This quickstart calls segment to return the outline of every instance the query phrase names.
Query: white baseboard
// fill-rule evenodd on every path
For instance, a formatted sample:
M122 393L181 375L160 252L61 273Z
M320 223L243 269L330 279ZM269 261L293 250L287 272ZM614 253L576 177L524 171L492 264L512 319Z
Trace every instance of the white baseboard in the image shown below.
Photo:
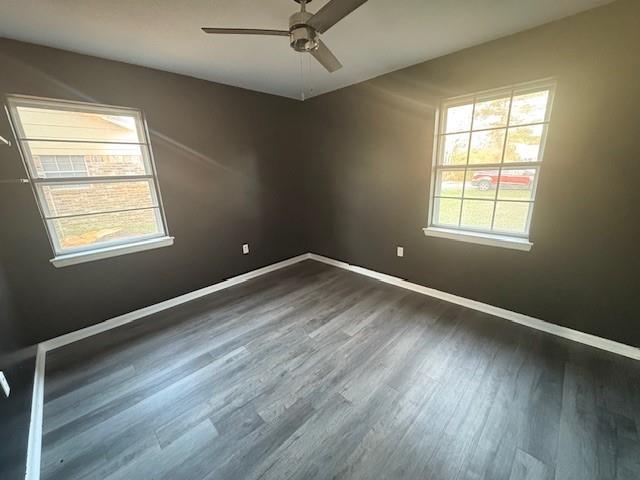
M40 343L37 348L30 424L27 454L27 462L25 480L40 480L40 473L42 432L44 399L45 362L47 352L63 346L149 316L156 313L247 281L260 276L311 258L310 254L306 253L228 279L222 282L164 301L105 321Z
M121 315L91 326L45 341L40 344L46 352L80 340L126 324L133 321L199 298L244 282L251 279L297 263L310 258L310 254L307 253L230 278L222 282L172 298L168 300Z
M317 261L376 279L383 282L499 317L523 325L561 337L640 361L640 349L579 331L546 322L536 318L406 281L400 278L378 272L312 253L306 253L226 280L222 282L116 317L95 325L42 342L38 345L34 381L31 418L28 443L26 480L40 480L40 469L46 352L126 324L153 314L230 287L260 276L308 259Z
M409 282L403 279L353 265L326 257L314 254L309 254L310 259L321 262L376 279L380 281L413 291L496 316L519 324L600 349L640 361L640 349L635 347L551 323L529 316L477 301Z
M27 453L27 461L25 477L26 480L39 480L40 476L41 448L42 434L43 411L44 389L45 364L46 352L40 344L37 347L33 389Z

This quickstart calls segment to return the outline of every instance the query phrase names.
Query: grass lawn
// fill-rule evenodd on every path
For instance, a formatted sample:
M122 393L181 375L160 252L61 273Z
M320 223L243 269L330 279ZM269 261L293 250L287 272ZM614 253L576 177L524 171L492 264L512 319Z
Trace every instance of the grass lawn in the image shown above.
M495 189L483 191L467 183L464 200L453 198L441 198L436 200L434 223L443 226L457 226L460 218L460 226L477 229L490 229L494 207L493 201L496 195ZM494 230L512 233L525 233L529 207L530 203L524 203L499 200L518 200L527 201L531 199L531 191L527 189L521 189L513 188L509 189L502 187L499 193L495 213ZM462 197L462 183L454 182L443 184L439 195Z
M157 229L154 210L147 210L124 212L108 214L98 214L94 216L74 217L55 220L54 224L59 238L63 247L67 248L93 244L123 238L134 237L156 233Z

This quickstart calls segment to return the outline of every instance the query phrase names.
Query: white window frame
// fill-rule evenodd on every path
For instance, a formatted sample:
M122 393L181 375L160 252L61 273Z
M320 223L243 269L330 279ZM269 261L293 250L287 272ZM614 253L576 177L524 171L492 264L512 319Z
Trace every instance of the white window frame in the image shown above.
M174 240L169 234L146 121L142 111L132 108L12 94L5 97L5 107L22 160L26 172L54 255L50 262L57 267L66 266L172 245ZM48 215L42 187L49 186L70 184L74 185L124 182L126 181L148 181L151 187L151 195L155 202L152 207L106 210L90 214L115 213L136 210L153 209L156 213L156 222L159 231L155 234L115 240L97 245L89 245L63 250L59 244L58 237L49 222L57 218L81 216L89 214L67 215ZM75 143L83 144L92 143L116 143L122 145L138 145L149 171L142 175L63 177L41 178L33 168L34 162L27 144L36 141ZM26 138L17 108L28 106L52 109L120 116L125 115L135 119L139 142L116 142L66 139L62 140L54 140L47 138Z
M428 209L428 226L422 229L426 236L437 237L478 244L501 247L525 251L530 251L533 245L529 235L532 216L536 201L538 184L541 171L555 93L556 83L554 78L517 84L446 99L442 102L436 114ZM537 169L532 191L526 227L524 234L497 232L458 226L440 226L434 222L434 211L436 203L436 187L438 172L442 170L459 170L465 172L463 186L462 200L464 196L464 187L467 171L476 169L497 170L499 174L493 201L494 210L492 220L493 225L500 186L500 176L503 169L524 169L528 167ZM445 118L448 107L473 104L471 129L460 132L447 132L448 135L459 133L469 133L469 149L471 144L471 133L481 131L505 129L505 136L500 163L487 164L469 164L469 150L467 154L467 163L463 165L440 165L439 162L444 142L440 141L445 137ZM542 125L543 128L537 162L505 162L504 159L509 128ZM544 121L521 125L510 125L511 105L514 96L533 91L549 90ZM476 102L503 97L510 97L509 110L505 126L473 130L473 114Z

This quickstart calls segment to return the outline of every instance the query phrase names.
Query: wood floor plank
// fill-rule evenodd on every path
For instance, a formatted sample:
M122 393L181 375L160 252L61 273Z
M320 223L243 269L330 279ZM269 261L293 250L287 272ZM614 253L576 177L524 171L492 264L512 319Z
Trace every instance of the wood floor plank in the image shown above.
M158 477L175 465L181 462L195 450L200 450L212 444L219 434L210 421L204 420L194 426L165 448L153 448L140 455L122 468L115 470L103 478L109 480L153 479Z
M530 449L554 466L557 451L558 429L561 407L563 362L548 354L545 340L549 337L532 335L528 332L521 332L518 336L511 339L507 344L517 345L516 349L503 349L504 359L496 377L499 382L499 387L493 400L485 426L473 453L468 460L460 474L459 479L506 478L518 449Z
M547 480L549 477L549 469L544 463L520 449L518 449L515 456L509 480Z
M581 479L625 480L640 478L640 364L520 326L491 316L309 260L48 353L47 361L42 462L42 479L207 479L379 479L482 480Z
M568 362L565 365L565 377L563 393L563 400L558 447L558 454L556 472L556 479L576 480L581 479L609 479L614 478L612 452L607 448L602 448L603 443L608 443L612 434L610 425L603 424L602 411L597 408L596 401L596 392L597 384L592 374L586 367Z
M240 348L227 355L213 361L206 366L184 377L178 379L168 387L152 393L137 403L117 412L97 423L92 422L88 428L80 424L75 424L75 429L67 428L61 433L56 435L55 442L50 436L45 436L42 464L46 471L56 467L59 458L70 457L74 458L87 452L92 453L96 459L104 454L105 447L109 449L112 457L124 454L129 445L144 440L151 435L155 429L170 419L182 413L209 396L217 379L224 376L233 366L229 361L240 362L246 355L246 350ZM68 473L68 478L74 478Z

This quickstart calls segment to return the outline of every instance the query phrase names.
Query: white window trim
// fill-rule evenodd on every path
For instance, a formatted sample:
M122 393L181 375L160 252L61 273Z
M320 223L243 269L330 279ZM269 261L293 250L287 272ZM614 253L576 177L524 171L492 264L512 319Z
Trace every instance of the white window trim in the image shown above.
M489 246L500 247L523 251L530 251L534 243L522 238L469 231L443 228L439 227L427 227L423 229L425 236L449 239L459 241Z
M428 205L428 226L422 229L426 236L442 238L471 243L527 251L531 251L533 244L530 240L530 227L532 215L537 199L538 185L546 143L555 94L556 84L555 77L531 82L526 82L445 99L441 103L437 111L434 131L433 148ZM479 231L457 227L451 227L441 226L433 223L433 214L435 203L435 192L438 168L442 118L444 109L450 106L467 102L475 102L478 97L483 97L510 91L513 99L513 90L519 90L536 89L545 87L549 92L545 121L540 123L545 125L538 155L538 161L534 163L538 171L533 188L531 203L532 207L527 220L526 234L524 236L516 234L510 236L508 233ZM510 168L525 168L529 163L517 164L507 163ZM493 168L496 166L479 164L477 168ZM506 144L508 135L504 135ZM509 126L507 122L506 128L508 133ZM504 164L502 160L498 169Z
M141 110L132 108L21 95L10 94L5 97L5 107L25 170L29 176L29 180L54 256L50 261L56 268L147 250L173 245L174 237L170 236L161 195L146 118ZM153 184L152 195L156 202L154 206L161 230L159 234L115 241L94 246L85 246L66 252L59 252L56 246L58 241L51 232L36 184L45 182L35 176L22 143L30 140L19 134L23 129L18 122L17 106L30 103L61 109L71 109L79 108L86 112L131 115L137 119L141 141L137 144L144 146L142 154L150 170L147 174L122 177L121 180L134 181L138 179L147 180ZM115 181L116 176L106 177L72 177L53 180L57 183L89 183Z
M55 257L49 261L57 268L88 262L104 259L117 256L149 250L173 245L174 241L174 237L165 236L163 237L157 237L141 241L101 248L61 255Z

